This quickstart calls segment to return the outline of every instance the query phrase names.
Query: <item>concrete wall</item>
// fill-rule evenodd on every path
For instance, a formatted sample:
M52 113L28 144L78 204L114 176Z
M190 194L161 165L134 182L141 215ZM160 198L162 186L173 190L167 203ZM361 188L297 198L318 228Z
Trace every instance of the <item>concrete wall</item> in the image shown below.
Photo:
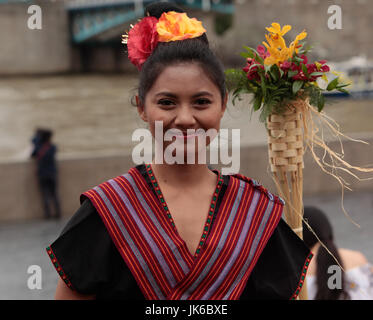
M32 1L32 4L40 5L42 12L42 29L29 29L27 23L30 16L27 11L31 3L22 3L0 4L0 11L0 75L27 74L41 74L63 72L70 71L71 67L70 54L71 54L68 18L63 2L40 1Z
M98 158L63 160L58 160L60 181L59 188L63 214L66 218L70 216L79 208L79 195L83 192L100 183L124 173L133 166L130 155L124 156L123 155ZM43 217L40 197L35 176L35 164L31 161L0 164L0 218L0 222L20 221ZM268 171L268 161L267 146L262 146L241 147L241 164L240 173L244 174L257 180L271 191L277 193ZM323 193L340 193L340 186L336 180L322 172L317 166L308 153L305 158L304 181L304 195L311 195ZM353 142L344 142L345 160L355 165L365 166L372 164L373 152L373 137L364 141L370 142L369 146ZM348 179L351 183L350 187L356 192L360 190L373 190L373 181L359 181ZM332 150L338 150L338 143L331 143ZM361 175L362 178L369 175Z

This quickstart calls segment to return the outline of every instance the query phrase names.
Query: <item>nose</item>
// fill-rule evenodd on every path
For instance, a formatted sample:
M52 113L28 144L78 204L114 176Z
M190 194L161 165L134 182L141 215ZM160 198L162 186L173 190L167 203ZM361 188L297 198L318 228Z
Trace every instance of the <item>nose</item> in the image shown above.
M175 124L176 126L181 128L182 129L194 128L196 123L196 120L192 109L190 105L184 104L180 105L177 111L176 117L175 120Z

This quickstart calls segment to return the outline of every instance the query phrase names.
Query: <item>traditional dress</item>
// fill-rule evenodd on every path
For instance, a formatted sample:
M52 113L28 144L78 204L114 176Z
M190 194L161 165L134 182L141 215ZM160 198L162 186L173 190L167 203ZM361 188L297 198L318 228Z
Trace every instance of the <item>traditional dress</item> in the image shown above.
M283 201L269 192L253 180L239 174L222 176L218 170L212 170L217 176L216 187L199 244L194 254L189 251L185 243L178 233L150 164L131 168L128 173L105 182L82 194L80 200L82 205L68 223L57 240L48 247L47 251L60 276L71 289L83 294L96 294L97 299L209 300L282 299L295 299L300 292L312 254L303 242L282 219Z

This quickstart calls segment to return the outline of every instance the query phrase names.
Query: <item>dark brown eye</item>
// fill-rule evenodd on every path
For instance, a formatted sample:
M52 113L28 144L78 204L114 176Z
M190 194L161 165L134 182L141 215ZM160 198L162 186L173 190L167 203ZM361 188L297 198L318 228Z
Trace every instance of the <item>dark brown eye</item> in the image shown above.
M196 104L198 105L202 105L202 106L206 105L211 104L211 101L209 99L203 98L199 98L201 99L196 100Z
M157 103L160 105L164 106L168 106L176 104L174 102L174 101L167 99L160 99Z

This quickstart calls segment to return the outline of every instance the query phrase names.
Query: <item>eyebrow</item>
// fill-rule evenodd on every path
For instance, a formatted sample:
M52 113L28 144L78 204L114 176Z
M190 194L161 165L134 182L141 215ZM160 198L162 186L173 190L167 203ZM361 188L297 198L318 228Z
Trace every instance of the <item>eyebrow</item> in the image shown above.
M159 96L166 96L174 98L177 98L177 95L174 94L169 92L160 92L155 95L156 97ZM202 92L197 93L192 96L192 98L194 98L207 95L213 97L213 94L209 93L211 92L204 91L200 91Z

